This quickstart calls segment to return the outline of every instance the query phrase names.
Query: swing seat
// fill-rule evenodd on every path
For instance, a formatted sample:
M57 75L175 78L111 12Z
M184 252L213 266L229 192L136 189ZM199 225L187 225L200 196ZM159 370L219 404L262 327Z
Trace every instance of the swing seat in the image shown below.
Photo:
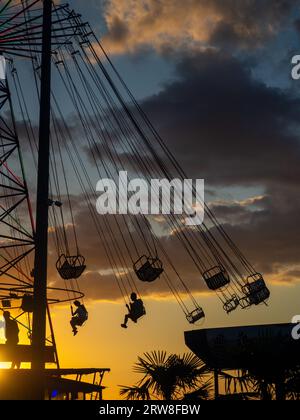
M58 272L63 279L66 280L76 279L80 277L86 268L85 262L85 258L84 257L80 255L72 256L67 256L64 254L59 257L59 258L56 263L56 267Z
M196 323L197 321L202 319L205 318L205 314L202 308L199 307L190 313L186 315L186 317L189 323L192 324Z
M203 273L203 277L209 289L214 291L220 289L224 287L230 283L230 279L228 274L226 270L222 267L220 266L216 266L212 268Z
M22 299L21 308L23 312L32 313L33 311L33 306L34 302L33 299L33 295L25 294Z
M136 323L137 323L138 320L145 315L146 315L146 311L144 307L139 311L138 311L131 313L132 321Z
M226 312L228 314L232 312L239 306L240 302L237 296L236 295L232 295L231 299L230 299L224 303L223 308Z
M243 292L245 295L244 299L247 303L243 302L245 306L258 305L266 301L270 297L270 292L265 283L264 279L260 273L255 274L248 277L246 285L242 287Z
M5 308L11 308L11 300L7 299L3 299L2 302L2 307Z
M140 280L144 282L152 282L156 280L163 272L163 266L161 261L156 257L157 258L148 257L144 255L135 263L133 267L136 274L139 279Z
M83 318L78 318L76 317L77 322L76 326L80 326L81 327L86 323L88 319L88 315L87 315Z

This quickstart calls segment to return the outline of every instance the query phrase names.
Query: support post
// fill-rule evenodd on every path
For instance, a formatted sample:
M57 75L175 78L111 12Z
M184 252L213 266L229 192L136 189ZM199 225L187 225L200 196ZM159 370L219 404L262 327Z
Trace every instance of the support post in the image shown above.
M49 187L49 155L50 121L51 83L51 54L52 0L43 0L43 26L42 49L41 76L40 107L39 132L38 182L37 189L36 221L35 250L34 275L34 300L33 323L32 335L33 357L31 365L36 386L36 394L34 399L44 399L45 393L45 377L44 373L45 365L44 354L46 331L47 291L47 263L48 241L48 209Z

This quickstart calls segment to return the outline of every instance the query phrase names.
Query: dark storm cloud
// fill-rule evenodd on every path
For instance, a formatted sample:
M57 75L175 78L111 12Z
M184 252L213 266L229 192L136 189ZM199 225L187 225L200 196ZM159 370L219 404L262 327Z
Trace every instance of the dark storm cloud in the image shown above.
M297 31L300 33L300 19L296 19L294 22L294 25Z
M235 224L249 223L253 213L250 212L248 207L241 205L237 203L226 203L222 204L213 204L210 206L216 216L220 222L225 223L230 223L233 219Z
M298 140L298 118L300 110L300 100L278 89L271 88L253 78L250 68L233 57L214 52L207 52L182 59L177 67L179 80L167 85L161 93L145 100L143 106L171 149L177 156L185 168L189 168L189 174L205 178L209 184L228 185L265 185L276 183L298 183L300 178L300 144Z
M300 4L299 0L268 0L232 1L225 1L213 0L213 2L224 18L219 21L211 35L210 42L214 45L221 47L228 47L233 48L237 46L244 48L254 48L263 45L266 41L277 33L283 26L288 24L291 12L297 8Z
M74 115L70 115L63 121L59 118L55 118L54 122L56 127L57 131L54 130L53 123L51 131L53 148L54 151L58 151L56 136L56 132L58 133L59 138L59 142L60 148L64 149L65 140L69 142L71 137L76 140L77 145L82 137L82 128L78 122ZM33 150L36 151L35 143L37 143L39 134L39 126L31 121L26 120L16 119L16 131L23 151L29 151ZM4 119L8 126L12 128L11 117L9 111L4 114ZM33 149L31 149L28 139L29 137L31 140L31 144Z
M300 202L298 194L298 188L294 186L281 186L279 187L271 187L268 191L268 200L265 201L265 206L261 210L252 212L247 223L241 224L226 224L225 227L234 239L240 246L252 262L256 264L258 270L270 274L295 266L299 264L299 250L300 227L299 222ZM300 277L296 274L298 271L294 271L294 277Z

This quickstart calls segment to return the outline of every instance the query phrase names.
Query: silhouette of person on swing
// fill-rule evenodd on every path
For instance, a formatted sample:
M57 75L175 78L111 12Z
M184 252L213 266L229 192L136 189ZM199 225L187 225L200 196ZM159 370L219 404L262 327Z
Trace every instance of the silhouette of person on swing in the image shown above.
M8 311L4 311L3 316L5 320L5 331L6 345L10 348L13 353L19 341L19 329L18 324L15 320L10 317L10 312ZM17 360L13 360L11 365L11 369L18 368L19 370L21 362Z
M142 300L137 298L137 294L133 292L132 294L131 292L131 299L132 301L129 306L127 303L126 306L129 312L125 315L124 322L121 326L123 328L127 328L127 324L129 319L136 323L139 318L146 314L146 312Z
M73 334L74 336L78 333L77 326L82 326L84 322L88 319L88 313L84 305L82 304L77 300L73 302L75 303L74 304L77 308L74 312L73 307L74 306L71 306L71 310L72 316L70 323L72 327Z

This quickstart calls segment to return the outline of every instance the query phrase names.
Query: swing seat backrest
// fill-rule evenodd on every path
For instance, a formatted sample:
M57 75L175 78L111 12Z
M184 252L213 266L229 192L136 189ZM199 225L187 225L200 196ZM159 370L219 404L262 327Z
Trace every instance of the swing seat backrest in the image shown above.
M210 290L216 290L220 289L224 287L230 283L230 279L228 274L224 268L220 266L217 266L207 271L203 274L204 279L207 285Z
M264 280L261 274L257 273L256 274L249 276L246 284L242 289L246 296L244 299L246 299L249 305L258 305L268 299L270 295L270 292L266 285Z
M89 318L84 318L86 319L78 319L78 324L76 325L80 326L83 326L86 322L88 319Z
M64 255L61 255L56 264L57 269L61 277L65 280L67 280L76 279L80 277L84 271L86 267L85 263L85 259L81 255L73 256L67 256L63 254Z
M77 325L82 326L83 326L88 319L88 313L86 310L85 314L84 314L81 316L77 316L78 323L77 324Z
M239 306L240 302L238 298L235 295L230 299L224 303L223 307L226 313L228 314L232 312Z
M139 279L140 280L144 282L152 282L154 281L162 274L163 270L162 264L161 262L158 258L154 258L143 256L134 264L134 269Z
M131 312L130 312L133 319L136 320L137 320L143 316L146 315L146 311L143 303L142 300L138 299L140 300L136 301L136 304Z
M23 312L32 313L33 311L33 295L31 295L25 294L22 299L21 308Z
M193 324L198 321L204 318L205 318L205 314L202 308L199 307L190 313L186 316L187 319L190 324Z

